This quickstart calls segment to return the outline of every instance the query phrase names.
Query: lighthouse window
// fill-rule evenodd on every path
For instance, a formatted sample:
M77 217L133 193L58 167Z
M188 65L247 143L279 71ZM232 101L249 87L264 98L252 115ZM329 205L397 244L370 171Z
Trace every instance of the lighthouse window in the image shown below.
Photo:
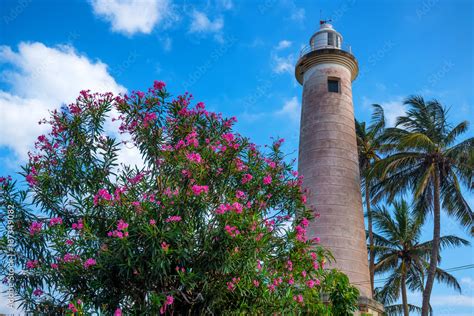
M332 33L328 33L328 45L330 46L334 46L334 34Z
M328 81L328 92L340 93L339 92L339 79L333 78L329 78Z

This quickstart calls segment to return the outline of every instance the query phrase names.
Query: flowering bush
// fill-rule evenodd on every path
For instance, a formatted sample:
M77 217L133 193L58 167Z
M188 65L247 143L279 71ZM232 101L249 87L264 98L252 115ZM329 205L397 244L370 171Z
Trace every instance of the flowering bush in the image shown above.
M191 95L186 94L171 100L163 82L156 82L148 92L134 92L129 95L115 97L111 94L93 94L83 90L75 103L51 113L51 119L43 122L51 125L51 134L37 138L36 147L22 173L28 184L27 189L8 178L0 178L0 204L5 215L8 209L14 209L13 232L16 272L15 277L7 280L15 289L22 306L29 311L52 313L87 314L94 311L108 314L269 313L305 312L325 315L336 307L321 301L321 292L330 293L334 287L334 271L324 269L325 263L331 259L329 252L319 246L317 238L309 240L305 233L313 213L305 206L306 199L301 188L301 180L280 150L283 140L278 140L263 151L232 130L235 119L208 112L201 101L191 108ZM129 138L128 146L136 146L142 155L144 168L117 164L121 143L104 131L109 115L115 115L120 124L119 131ZM7 271L8 251L6 236L7 222L4 215L1 246L2 271ZM346 303L352 309L356 302L352 300Z

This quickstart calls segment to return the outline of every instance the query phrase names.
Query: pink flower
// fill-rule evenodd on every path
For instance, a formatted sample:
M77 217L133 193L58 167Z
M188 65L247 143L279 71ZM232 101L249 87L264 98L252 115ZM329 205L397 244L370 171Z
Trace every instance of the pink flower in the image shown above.
M234 202L232 205L232 207L237 214L241 214L243 210L243 206L239 203L238 202Z
M151 122L155 120L156 120L157 116L155 113L146 113L144 118L143 121L143 126L146 127L150 124L148 123Z
M306 283L306 284L309 288L313 288L315 285L315 281L313 280L308 280Z
M106 200L108 201L112 200L112 195L105 189L99 189L98 193L94 196L94 204L95 206L98 205L100 199Z
M42 224L43 223L34 221L34 222L31 223L29 230L30 235L35 235L37 233L41 232L42 228Z
M87 269L92 266L95 265L96 265L96 260L92 258L90 258L86 260L83 265L85 269Z
M244 174L242 178L242 184L244 184L252 180L253 178L254 177L250 174Z
M293 264L291 260L288 260L287 263L287 269L290 271L294 270L293 269Z
M172 296L167 296L166 299L165 304L168 305L172 305L174 301L174 297Z
M245 193L243 191L237 190L236 195L237 198L240 199L241 199L245 197Z
M79 230L83 229L83 223L82 219L79 219L77 223L73 223L72 226L73 229L75 230Z
M68 245L73 245L74 243L74 241L70 239L68 239L64 242Z
M168 252L169 248L169 244L165 243L167 242L162 242L161 244L161 248L166 252Z
M253 280L253 283L255 287L259 287L259 281L257 280Z
M238 227L227 225L225 227L226 232L232 237L235 237L240 234L240 231L236 228Z
M71 262L75 261L78 257L77 255L69 254L71 253L66 253L63 257L63 261L66 262Z
M30 172L26 177L26 180L30 186L35 186L38 182L36 178L37 174L36 168L33 165Z
M27 269L33 269L37 267L38 267L38 261L36 260L31 260L27 262L26 265Z
M176 216L171 216L166 219L165 222L169 223L170 222L178 222L182 220L181 216L178 216L174 215Z
M77 309L73 303L69 303L68 305L68 309L73 313L76 313L78 310Z
M303 277L306 277L307 275L307 273L304 269L301 273Z
M114 313L114 316L122 316L122 312L120 308L117 308Z
M302 227L299 225L298 224L295 228L296 232L296 237L298 241L302 242L306 242L307 240L306 234L306 230Z
M50 266L52 269L58 269L59 268L58 264L54 263L51 263Z
M215 213L221 215L223 214L231 209L231 206L228 204L222 204L216 209Z
M59 217L54 217L56 218L51 218L49 222L49 225L52 226L62 224L62 219Z
M302 226L306 228L308 226L309 222L310 221L306 218L303 218L301 221Z
M232 292L234 291L235 287L234 283L233 283L229 281L229 282L226 283L227 285L228 290Z
M223 134L222 137L225 140L229 143L233 141L234 141L235 138L233 134L231 133L225 133L227 134Z
M271 184L272 181L272 177L269 175L268 175L264 177L263 180L264 185L268 185Z
M187 159L192 162L198 163L198 164L202 162L202 159L199 153L194 153L194 152L192 153L187 153L186 156Z
M149 221L150 226L151 225L156 225L156 220L152 219Z
M290 285L293 285L294 283L294 278L290 278L288 281L289 286Z
M154 81L153 88L156 90L161 90L167 85L162 81Z
M305 203L306 205L307 199L306 195L302 195L301 197L301 201L304 205Z
M117 227L117 229L123 231L127 229L129 225L129 224L124 221L125 220L120 219L118 222Z
M201 195L203 193L208 193L209 189L208 186L204 185L202 186L198 185L194 185L192 186L192 190L195 196L196 195Z
M293 297L294 301L295 301L299 303L303 303L303 296L301 294L297 294L299 295Z

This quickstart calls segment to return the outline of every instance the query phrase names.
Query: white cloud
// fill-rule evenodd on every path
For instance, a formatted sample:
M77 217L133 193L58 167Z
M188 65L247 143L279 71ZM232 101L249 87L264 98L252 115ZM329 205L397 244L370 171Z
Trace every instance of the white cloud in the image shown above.
M299 122L301 113L301 107L300 103L297 98L298 97L293 97L285 102L282 108L276 112L276 115L281 116L288 118L293 122Z
M430 301L432 306L449 306L470 307L474 307L474 296L460 295L433 295Z
M92 0L91 3L95 14L111 23L112 30L130 36L136 33L142 33L149 34L155 26L167 19L176 20L176 16L173 12L172 6L170 0Z
M292 12L290 18L291 16L291 19L298 22L302 22L305 18L305 10L302 8L297 8L295 7Z
M171 37L167 36L166 36L161 40L162 42L162 44L164 51L168 52L171 51L173 42Z
M461 279L461 284L467 285L466 286L470 289L474 289L474 279L470 277L465 277Z
M406 107L403 103L403 97L397 96L390 100L381 102L375 101L366 97L363 97L363 107L372 110L371 104L379 104L383 107L386 120L388 126L392 128L395 124L398 117L406 114Z
M287 40L283 40L278 43L278 44L275 48L276 50L280 50L290 47L292 44L292 42Z
M218 3L224 10L230 10L234 8L234 4L232 0L219 0Z
M127 91L109 74L107 65L98 60L93 61L75 51L73 47L69 46L48 47L41 43L20 43L17 53L7 46L0 46L0 63L7 64L9 68L0 74L3 81L7 82L11 87L10 91L0 91L0 125L2 129L0 140L0 147L10 148L20 160L25 160L37 136L45 132L46 126L37 124L42 118L49 117L48 110L58 109L62 104L72 102L77 97L80 90L87 89L96 92L104 92L109 91L116 94Z
M191 20L192 18L191 24L189 30L190 33L217 33L221 31L224 25L224 21L222 17L217 18L211 21L205 13L200 11L194 10L191 15Z
M294 70L294 64L295 59L293 54L291 54L285 57L281 57L273 53L272 57L273 67L273 71L278 74L286 73L293 74Z

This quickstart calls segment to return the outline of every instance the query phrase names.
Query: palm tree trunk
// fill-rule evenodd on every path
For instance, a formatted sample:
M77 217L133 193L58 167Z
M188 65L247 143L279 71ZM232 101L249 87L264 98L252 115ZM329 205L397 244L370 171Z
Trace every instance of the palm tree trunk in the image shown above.
M406 281L406 272L403 272L401 278L402 295L402 299L403 309L404 316L409 316L409 312L407 296Z
M439 171L436 166L434 173L434 199L433 204L434 217L433 240L433 246L431 250L431 255L426 284L423 294L422 312L422 316L428 316L430 308L430 298L435 277L436 270L438 262L439 249L440 237L440 184Z
M370 186L368 182L369 181L367 177L366 176L365 183L365 197L366 207L368 219L368 223L369 245L369 268L371 287L371 291L372 296L374 292L374 273L375 265L373 237L372 219L372 215L370 201Z

